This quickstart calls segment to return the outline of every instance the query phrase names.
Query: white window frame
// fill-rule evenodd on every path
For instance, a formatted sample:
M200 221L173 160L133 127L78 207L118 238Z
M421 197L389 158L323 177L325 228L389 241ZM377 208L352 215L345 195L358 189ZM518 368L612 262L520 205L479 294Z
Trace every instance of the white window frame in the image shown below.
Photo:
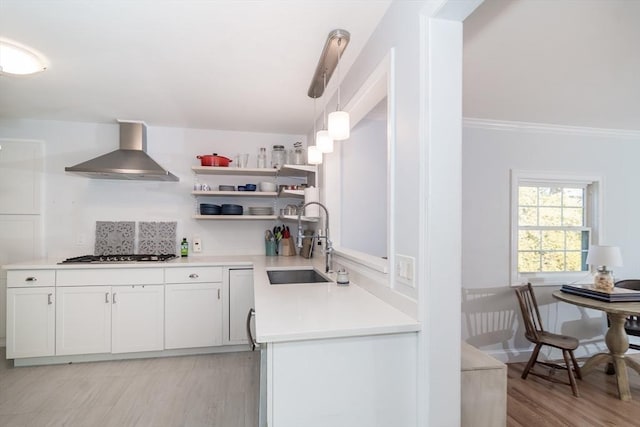
M511 169L511 194L510 207L511 211L510 234L510 276L512 285L517 285L528 282L538 285L547 285L551 286L566 283L586 282L590 280L591 272L562 272L518 273L518 234L519 228L518 219L519 213L518 208L519 186L526 184L537 185L582 186L586 188L585 201L586 227L590 229L590 244L597 244L602 241L603 205L603 178L599 175L577 174L571 174L564 172L559 172L516 170Z

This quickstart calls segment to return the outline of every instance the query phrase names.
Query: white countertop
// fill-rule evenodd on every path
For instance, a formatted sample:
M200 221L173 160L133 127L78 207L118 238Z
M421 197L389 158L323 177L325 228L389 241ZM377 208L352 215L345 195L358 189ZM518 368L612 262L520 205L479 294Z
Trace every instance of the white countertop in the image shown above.
M314 268L323 272L324 258L305 259L301 257L272 257L249 255L247 256L192 256L163 262L114 263L102 264L57 264L58 260L43 260L1 266L7 270L34 269L81 269L173 267L204 266L254 266L254 287L256 318L256 340L261 343L295 341L311 339L332 338L420 331L420 324L414 319L378 298L354 283L347 286L339 286L335 282L310 284L270 285L266 271L270 269ZM329 274L330 279L335 279L335 274Z

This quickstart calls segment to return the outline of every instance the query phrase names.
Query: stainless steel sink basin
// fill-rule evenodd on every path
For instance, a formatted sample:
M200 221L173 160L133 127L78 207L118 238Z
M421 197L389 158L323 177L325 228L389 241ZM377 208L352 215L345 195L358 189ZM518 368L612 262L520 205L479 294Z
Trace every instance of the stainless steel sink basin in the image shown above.
M269 279L271 285L286 284L297 284L320 283L330 282L330 280L321 275L317 270L309 269L305 269L303 270L271 270L267 272Z

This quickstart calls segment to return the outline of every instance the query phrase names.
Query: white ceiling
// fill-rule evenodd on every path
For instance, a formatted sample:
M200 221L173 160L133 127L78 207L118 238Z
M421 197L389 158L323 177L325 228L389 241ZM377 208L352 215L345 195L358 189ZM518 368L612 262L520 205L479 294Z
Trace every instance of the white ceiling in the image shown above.
M343 56L342 69L344 75L386 11L391 0L17 0L0 0L0 36L26 44L42 52L50 62L49 69L37 75L25 77L0 76L0 117L85 121L111 123L118 119L144 120L150 125L221 129L298 134L307 132L312 123L313 101L306 94L328 33L337 27L351 32L351 41Z
M486 0L464 23L464 116L469 117L617 129L640 130L640 0L566 0L562 1L506 0Z
M306 94L328 32L339 27L351 32L351 42L345 52L342 65L344 76L392 0L0 0L0 35L29 45L43 52L51 63L48 71L29 77L0 76L0 117L112 122L117 118L147 121L149 125L223 129L283 133L307 133L312 120L313 102ZM464 116L469 117L595 127L640 130L640 0L486 0L464 23Z

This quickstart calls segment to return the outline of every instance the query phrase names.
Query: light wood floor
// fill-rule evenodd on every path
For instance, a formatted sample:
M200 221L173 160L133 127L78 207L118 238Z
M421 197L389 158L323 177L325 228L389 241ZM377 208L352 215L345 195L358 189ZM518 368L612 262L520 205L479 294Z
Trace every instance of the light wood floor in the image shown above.
M194 356L72 364L50 366L13 368L5 358L5 348L0 348L0 426L101 426L194 426L253 427L257 426L259 387L259 352L249 352Z
M596 370L577 382L581 397L577 398L573 396L569 385L553 383L531 375L525 381L520 378L526 363L508 364L508 419L507 423L509 427L576 426L582 427L613 426L640 426L640 376L634 371L628 370L633 401L623 402L618 399L615 376L606 375L603 369ZM563 381L566 377L566 371L556 371L555 375ZM545 372L545 368L535 366L538 372Z

